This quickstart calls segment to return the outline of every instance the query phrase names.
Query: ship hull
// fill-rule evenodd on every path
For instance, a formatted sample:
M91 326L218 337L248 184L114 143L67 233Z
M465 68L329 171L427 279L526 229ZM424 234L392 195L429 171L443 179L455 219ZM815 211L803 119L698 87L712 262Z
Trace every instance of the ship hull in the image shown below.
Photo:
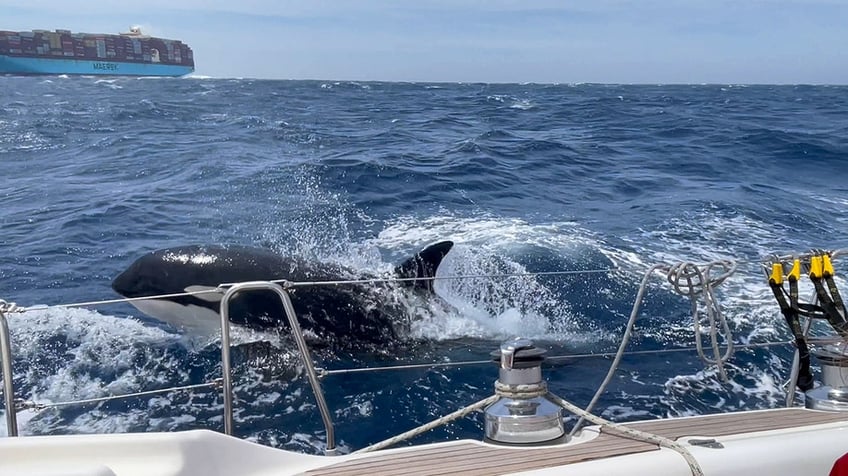
M195 69L190 66L167 64L108 61L85 59L48 58L38 58L0 55L0 74L23 75L58 75L62 74L75 75L141 76L154 76L177 77L192 73Z

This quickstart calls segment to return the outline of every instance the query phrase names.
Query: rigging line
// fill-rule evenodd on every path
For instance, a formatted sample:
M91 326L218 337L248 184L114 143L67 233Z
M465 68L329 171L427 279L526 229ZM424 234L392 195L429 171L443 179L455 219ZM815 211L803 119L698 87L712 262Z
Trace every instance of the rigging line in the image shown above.
M776 259L782 261L790 261L797 258L800 259L808 259L817 253L822 252L827 252L827 250L812 250L810 251L796 254L780 255L775 254L764 257L763 261ZM848 248L841 249L838 249L828 252L832 258L836 258L848 252Z
M51 403L46 403L24 402L25 404L30 403L35 409L46 409L65 406L76 405L80 405L103 402L113 400L143 396L180 391L191 390L208 387L216 387L221 385L222 379L219 378L207 383L165 388L127 394L102 397L79 400Z
M292 282L284 279L265 281L277 284L283 284L288 288L327 285L374 284L382 282L399 282L422 281L449 280L483 278L527 277L540 276L606 273L618 270L620 268L607 268L603 269L554 271L530 273L493 274L467 275L419 278L377 278L357 280L317 281ZM16 306L6 312L11 313L22 313L30 311L46 310L52 308L74 308L123 303L148 300L192 296L207 294L223 294L224 288L228 288L240 283L224 283L213 289L129 298L123 298L52 305L37 305L28 307Z
M752 264L757 265L770 266L770 263L775 260L784 261L790 261L796 258L803 259L808 259L809 257L814 255L815 250L794 254L782 255L774 254L762 256L756 258L752 257L746 258L719 258L718 261L721 261L731 259L738 264L743 264L748 265ZM828 252L833 260L848 253L848 248L840 248ZM670 266L664 263L658 263L662 265Z
M117 395L65 402L47 403L23 402L37 409L45 409L64 406L97 403L112 400L202 388L220 386L223 379L219 378L209 382L185 386L171 387L121 395ZM329 370L318 369L320 377L324 377L334 375L399 370L406 370L426 368L445 368L476 365L492 364L493 360L478 360L472 361L414 364L391 366ZM603 358L614 357L617 353L585 353L554 356L547 357L546 360L557 361L590 358ZM635 351L625 352L624 356L645 355L654 355L695 351L697 348L676 348L674 349L666 349ZM792 345L793 341L773 341L769 342L746 344L737 344L735 348L744 349L761 348L784 345ZM821 338L819 343L842 342L839 338ZM0 396L4 392L0 391Z
M589 274L598 273L607 273L618 270L620 268L602 268L604 269L575 270L523 273L483 274L475 275L441 276L406 278L373 278L357 280L317 281L313 281L293 282L285 280L275 280L270 282L278 284L285 284L290 288L314 286L329 285L362 284L373 284L385 282L405 282L428 281L455 280L465 279L496 278L527 277L559 275ZM230 286L234 283L221 284L222 287Z
M418 278L380 278L356 280L298 282L292 282L285 280L272 280L267 282L278 284L284 284L291 288L324 285L365 284L374 284L382 282L399 282L426 281L483 278L520 277L607 273L620 270L620 267L585 270L573 270L527 273L491 274L453 276ZM74 308L125 303L155 299L162 299L210 294L222 294L223 290L219 288L231 287L237 283L224 283L215 289L130 298L121 298L54 305L38 305L29 307L15 306L13 302L9 309L4 310L8 313L23 313L29 311L46 310L52 308ZM737 260L738 263L750 264L754 263L763 264L764 260L776 258L782 260L786 260L809 255L804 253L799 255L774 255L756 260ZM833 258L846 253L848 249L838 249L830 253ZM671 266L663 263L659 268ZM0 303L6 303L1 299Z
M621 267L584 270L572 270L526 273L489 274L414 278L376 278L357 280L291 282L283 279L267 281L276 284L284 284L289 288L329 285L364 284L374 284L384 282L404 282L490 278L524 277L608 273L621 270ZM73 308L134 302L155 299L163 299L192 296L207 294L223 294L223 289L239 283L222 283L215 289L130 298L121 298L54 305L38 305L29 307L13 306L5 311L9 313L23 313L28 311L45 310L51 308ZM833 258L848 252L848 249L838 249L831 253ZM791 259L796 256L806 256L807 254L796 255L774 256L770 258L785 259ZM755 263L762 264L765 258L756 261L752 260L739 260L738 263ZM661 264L657 272L671 265Z
M136 301L140 301L156 299L164 299L176 297L181 297L217 293L221 295L222 291L217 289L206 290L178 293L130 298L119 298L107 300L92 301L52 305L38 305L27 307L19 307L13 312L18 313L23 313L29 311L47 310L53 308L76 308L111 304L128 303Z
M476 365L492 364L494 360L475 360L473 361L445 362L439 363L408 364L392 366L370 367L329 370L320 368L319 373L321 377L343 374L362 373L377 371L406 370L428 368L446 368ZM563 355L546 357L546 361L566 361L575 359L598 358L607 358L616 356L615 352L607 353L592 353ZM693 348L684 348L649 350L624 352L623 356L646 355L655 355L671 353L692 352L698 349ZM774 341L770 342L733 345L737 349L747 349L760 348L793 344L793 341Z

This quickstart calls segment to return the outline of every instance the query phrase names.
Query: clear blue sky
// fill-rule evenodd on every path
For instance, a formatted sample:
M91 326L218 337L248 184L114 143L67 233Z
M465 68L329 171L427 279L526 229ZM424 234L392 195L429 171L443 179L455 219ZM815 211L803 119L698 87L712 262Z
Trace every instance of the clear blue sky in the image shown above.
M578 82L627 83L805 83L848 84L848 0L514 0L300 0L147 0L143 2L111 0L0 0L0 29L20 30L61 28L84 32L115 33L137 24L153 35L183 40L194 49L198 75L291 79L346 79L357 80L574 83Z

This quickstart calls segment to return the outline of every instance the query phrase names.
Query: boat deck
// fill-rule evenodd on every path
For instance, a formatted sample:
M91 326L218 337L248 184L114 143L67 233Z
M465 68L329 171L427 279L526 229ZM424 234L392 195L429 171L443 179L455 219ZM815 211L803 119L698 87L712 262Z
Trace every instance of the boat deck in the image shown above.
M659 450L658 445L627 439L602 432L597 438L587 442L571 446L526 448L498 447L467 442L399 452L386 455L376 454L306 472L307 476L322 476L339 475L350 476L379 474L384 475L450 475L493 476L565 465L595 459ZM715 415L693 418L681 418L632 423L627 426L666 437L673 440L684 436L703 437L721 437L735 434L794 428L823 423L848 422L848 416L844 413L823 412L798 408L791 409Z

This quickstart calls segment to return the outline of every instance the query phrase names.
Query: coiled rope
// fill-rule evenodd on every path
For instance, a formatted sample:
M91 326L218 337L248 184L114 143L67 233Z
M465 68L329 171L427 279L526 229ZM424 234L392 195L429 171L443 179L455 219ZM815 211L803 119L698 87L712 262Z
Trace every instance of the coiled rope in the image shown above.
M0 298L0 313L5 314L13 313L17 312L21 312L21 308L17 304L13 302L8 302Z
M651 267L644 275L639 287L627 325L618 350L607 374L584 411L589 414L607 388L619 366L632 334L642 301L652 274L657 271L664 271L667 279L678 293L689 297L692 302L692 314L696 338L696 346L700 357L705 363L717 365L724 381L727 378L723 368L725 361L731 356L733 348L729 325L719 308L713 292L714 288L735 272L736 262L728 260L720 260L701 265L697 265L687 262L676 265L658 264ZM714 358L709 358L705 355L701 341L699 309L697 300L700 296L707 302L707 312ZM728 348L724 355L719 354L717 321L721 321ZM576 435L585 419L582 415L571 431L570 436ZM710 274L714 268L720 268L724 272L714 277Z
M722 381L728 382L727 375L724 368L725 364L732 356L734 350L731 330L726 317L721 311L714 293L714 288L722 283L736 271L736 263L730 260L718 260L699 266L689 262L680 263L669 268L667 272L667 279L676 292L689 298L692 312L696 346L699 356L703 362L717 366ZM699 315L699 300L703 300L709 328L713 357L708 357L704 351L700 329L701 319ZM719 325L722 329L727 350L721 355L719 348ZM722 270L718 275L712 276L715 269Z

